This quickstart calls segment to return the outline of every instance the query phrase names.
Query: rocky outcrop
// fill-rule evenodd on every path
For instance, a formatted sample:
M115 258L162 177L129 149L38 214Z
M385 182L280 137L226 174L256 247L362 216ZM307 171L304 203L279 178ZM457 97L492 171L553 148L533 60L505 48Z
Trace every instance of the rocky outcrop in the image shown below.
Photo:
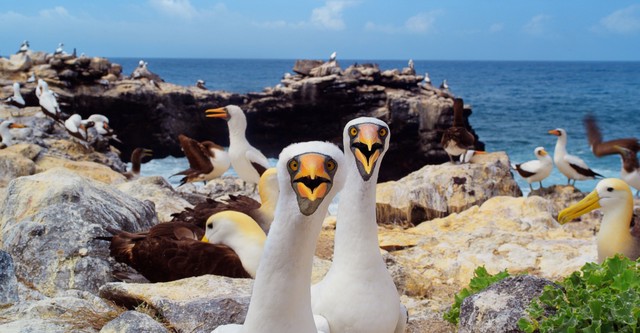
M547 285L558 286L547 280L528 275L522 275L507 278L490 286L483 291L465 298L461 306L459 330L460 333L512 333L523 332L518 327L517 322L527 314L526 310L532 299L539 296Z
M163 177L157 176L142 177L135 180L117 185L116 188L132 197L142 201L150 201L154 203L156 213L159 221L164 222L172 220L171 214L182 212L186 208L193 208L193 205L184 199Z
M151 202L143 202L130 197L110 187L89 180L63 168L55 168L32 176L21 177L9 183L6 196L0 204L0 209L3 213L0 219L0 245L14 258L18 279L27 282L40 292L48 296L55 296L60 290L77 289L97 293L98 287L111 280L111 266L108 259L108 244L93 239L97 236L108 235L104 227L109 226L130 231L147 229L158 222Z
M148 315L135 311L126 311L119 316L102 327L99 333L169 333L168 329L156 321Z
M18 301L18 283L15 274L15 267L10 254L4 251L0 250L0 309L12 305Z
M440 138L443 130L451 126L453 118L451 96L428 85L418 85L423 78L410 72L395 70L381 71L375 64L353 65L343 71L337 63L305 62L296 63L297 74L286 76L278 86L245 95L200 89L196 87L183 87L142 77L130 79L121 75L122 67L103 58L75 58L69 55L54 56L31 53L28 57L33 60L18 69L0 70L4 85L2 97L11 95L10 85L14 81L25 82L31 72L48 82L52 90L60 95L59 99L66 114L77 113L84 117L97 113L107 116L123 143L117 147L122 150L125 161L136 146L153 149L155 157L182 156L177 137L180 133L199 140L209 139L222 145L229 145L226 122L205 118L203 110L235 103L247 112L249 140L268 156L275 157L289 143L310 140L323 140L341 144L343 125L357 116L370 116L380 118L389 124L394 137L381 169L380 180L397 179L427 164L446 162L447 156L440 146ZM36 83L25 83L21 89L28 105L38 105L34 92ZM470 108L465 108L465 120L472 114ZM477 140L476 149L483 149L483 143ZM467 120L466 125L472 131Z
M480 205L490 198L497 196L521 196L522 192L511 174L507 155L501 151L496 153L484 154L474 159L475 163L455 164L448 163L435 166L428 165L399 180L378 184L376 196L376 209L378 224L386 224L415 225L435 218L447 216L452 213L459 213L475 205Z

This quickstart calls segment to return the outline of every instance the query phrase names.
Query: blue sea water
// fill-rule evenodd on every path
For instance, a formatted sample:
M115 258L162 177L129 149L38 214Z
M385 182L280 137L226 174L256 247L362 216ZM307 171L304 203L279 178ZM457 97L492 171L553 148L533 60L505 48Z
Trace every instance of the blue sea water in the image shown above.
M473 113L469 121L486 146L486 151L506 151L512 163L519 163L534 159L533 150L538 146L544 146L552 155L557 137L548 134L548 129L563 128L568 132L568 152L583 158L591 168L607 177L618 177L621 165L619 156L594 157L589 149L582 120L587 113L593 113L597 118L605 140L632 136L640 137L640 62L576 62L478 61L419 61L414 61L418 73L428 72L434 84L438 85L443 79L447 79L451 91L472 106ZM208 59L146 59L150 70L158 74L167 81L181 85L194 85L197 79L204 79L209 89L222 90L241 93L260 91L265 87L277 85L285 72L290 72L296 60ZM343 69L356 62L361 63L371 62L379 64L382 69L403 68L408 62L397 60L338 60ZM126 58L115 58L111 61L122 64L125 75L131 73L140 59ZM566 184L566 178L555 169L552 175L543 182L544 187L554 184ZM168 173L163 166L171 165L171 161L162 161L157 168L152 165L142 167L164 175ZM579 181L576 186L584 191L592 191L597 181ZM516 174L516 178L524 193L529 193L529 185ZM184 166L186 161L175 159L176 165Z

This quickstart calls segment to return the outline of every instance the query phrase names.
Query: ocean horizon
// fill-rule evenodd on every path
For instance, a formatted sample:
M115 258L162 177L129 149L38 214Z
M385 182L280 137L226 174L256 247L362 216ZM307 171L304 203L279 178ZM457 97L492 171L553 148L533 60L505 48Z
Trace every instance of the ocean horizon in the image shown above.
M568 152L581 158L595 171L607 177L619 177L621 165L619 156L594 157L589 148L582 120L587 113L595 114L605 140L640 136L640 61L512 61L414 60L416 72L421 75L428 72L435 87L446 79L453 94L463 99L474 111L468 120L488 151L506 151L512 163L520 163L534 159L533 150L540 145L553 155L556 137L548 134L550 129L563 128L568 132ZM129 75L141 59L148 62L148 68L168 82L185 86L194 85L197 80L204 80L208 89L240 93L256 92L278 84L285 73L291 73L296 59L212 59L190 58L116 58L109 60L123 66L123 74ZM353 64L376 63L382 70L407 67L407 60L337 59L343 69ZM544 186L568 183L565 177L555 168L550 177L543 181ZM165 176L168 170L154 167L154 163L169 165L187 163L178 159L174 164L156 160L142 167ZM591 191L598 180L577 181L576 186L583 191ZM517 174L513 175L525 194L529 192L529 185Z

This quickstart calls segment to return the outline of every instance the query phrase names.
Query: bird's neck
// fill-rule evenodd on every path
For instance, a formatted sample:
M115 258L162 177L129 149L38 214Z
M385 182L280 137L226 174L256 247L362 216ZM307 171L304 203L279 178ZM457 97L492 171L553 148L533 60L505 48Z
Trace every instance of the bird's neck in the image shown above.
M357 268L359 266L369 266L383 263L379 248L378 235L375 208L376 185L377 175L373 176L366 182L362 179L354 165L346 165L352 171L348 176L344 188L345 190L341 193L340 202L338 207L333 264L341 269Z
M605 258L617 253L622 253L629 255L625 250L633 244L633 236L630 232L630 225L633 213L633 200L630 196L626 201L624 206L618 209L614 209L607 211L603 211L603 216L600 229L597 238L599 257L600 262Z
M2 126L4 127L0 127L0 136L2 137L2 141L1 142L7 145L9 145L13 138L9 128Z
M558 137L555 147L554 154L554 159L556 156L565 155L566 155L566 147L567 139L564 137Z
M132 167L131 172L134 174L140 174L141 168L141 157L139 156L135 156L131 159Z
M247 142L246 135L245 137L246 127L247 127L246 122L230 120L228 124L230 144L231 147L235 144L241 144Z
M268 224L263 227L269 227L273 220L274 214L278 200L277 195L276 191L269 189L260 189L261 206L258 210L258 214L264 219L263 224Z
M310 286L313 259L317 238L320 232L324 214L319 213L326 210L326 204L322 204L312 216L302 216L298 210L296 198L292 195L281 196L278 200L283 202L276 209L276 219L272 225L265 245L264 252L257 271L250 303L244 326L244 332L316 332L311 309ZM295 322L283 319L286 312L286 318L295 318ZM272 318L283 318L280 322Z
M239 257L245 270L254 278L255 278L261 257L264 250L265 237L250 239L249 240L245 237L236 236L238 237L232 237L224 243L234 250Z

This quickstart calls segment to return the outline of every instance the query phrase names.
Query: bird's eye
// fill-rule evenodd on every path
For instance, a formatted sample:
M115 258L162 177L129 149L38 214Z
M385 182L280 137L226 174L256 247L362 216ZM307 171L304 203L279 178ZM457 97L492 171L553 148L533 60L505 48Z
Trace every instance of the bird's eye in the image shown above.
M213 228L213 224L212 223L208 223L210 224L207 224L207 228L212 229Z
M349 132L350 136L355 137L358 133L357 127L353 126L349 129Z
M293 159L289 162L288 166L291 171L297 171L299 167L299 166L298 162L294 159Z
M388 134L388 130L384 127L379 129L379 135L380 137L384 137Z
M327 170L331 171L335 170L336 166L336 162L334 160L330 160L326 162L326 166Z
M612 187L608 187L606 190L609 192L613 192L614 189Z

